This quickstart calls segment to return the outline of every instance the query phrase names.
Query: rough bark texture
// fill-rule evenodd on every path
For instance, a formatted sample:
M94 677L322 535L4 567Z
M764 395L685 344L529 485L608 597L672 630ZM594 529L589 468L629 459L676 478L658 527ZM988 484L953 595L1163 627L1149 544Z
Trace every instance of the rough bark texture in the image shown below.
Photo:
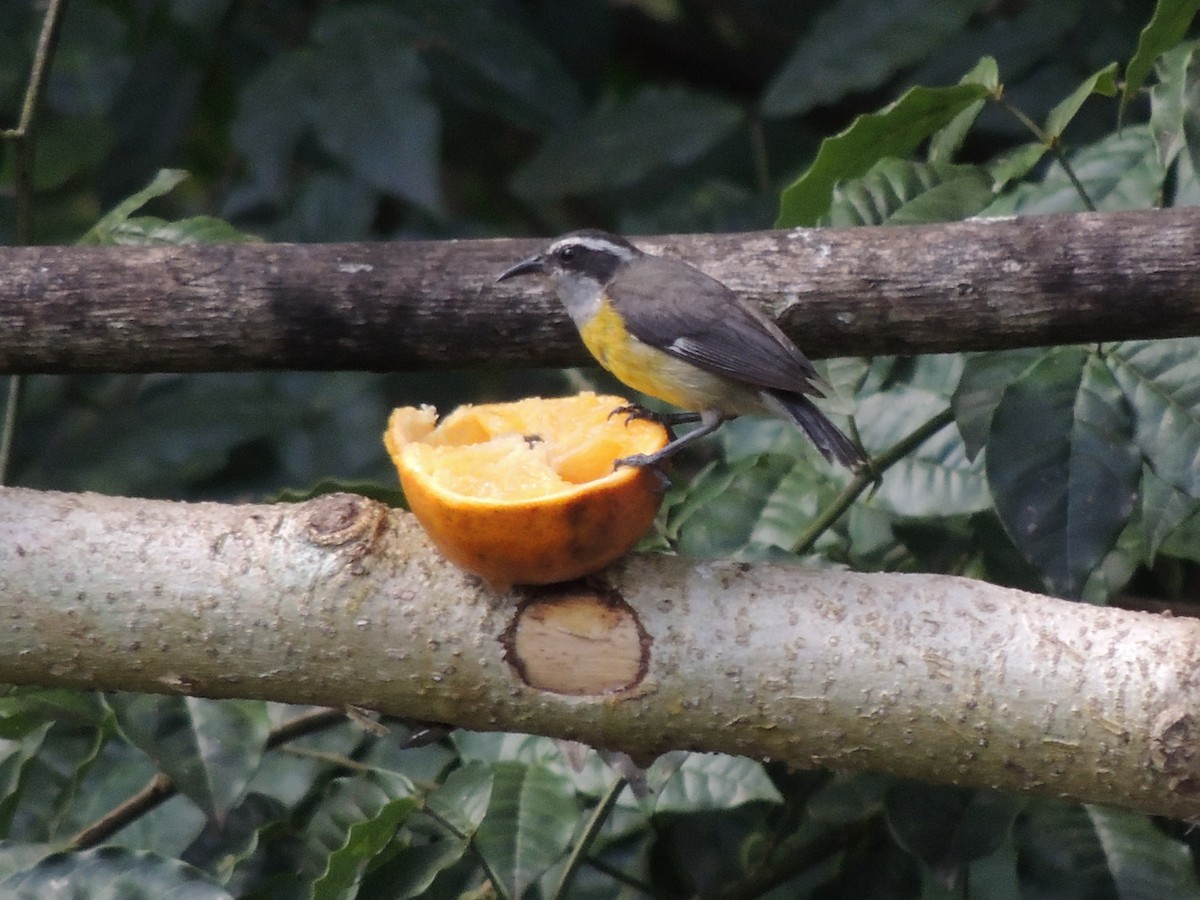
M0 248L0 372L219 371L269 369L403 370L491 365L562 366L589 362L556 299L532 282L493 283L500 271L545 244L540 240L323 245L251 244L212 246L96 248L72 247ZM686 258L773 314L812 357L955 351L1200 334L1199 209L1029 217L890 228L818 229L640 239L643 248Z
M948 576L874 575L651 557L631 559L593 581L497 596L438 558L411 517L355 496L333 495L299 505L243 506L175 503L4 489L0 502L0 682L261 698L328 705L353 704L416 719L561 736L630 752L641 760L667 749L692 748L782 759L795 765L877 770L930 780L1060 795L1182 818L1200 816L1200 621L1075 604Z

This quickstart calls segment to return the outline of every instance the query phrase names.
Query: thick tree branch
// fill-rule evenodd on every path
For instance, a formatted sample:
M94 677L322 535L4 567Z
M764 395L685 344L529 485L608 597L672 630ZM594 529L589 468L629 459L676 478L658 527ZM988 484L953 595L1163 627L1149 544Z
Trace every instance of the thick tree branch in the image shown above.
M1200 817L1200 621L1075 604L949 576L875 575L652 557L634 558L604 573L606 580L497 597L437 557L410 516L349 495L333 495L299 505L223 506L48 493L12 488L0 493L0 682L261 698L335 706L354 704L402 716L475 728L532 731L629 751L640 758L683 747L776 758L794 765L876 770L931 780L1053 794L1183 818Z
M326 245L247 244L212 246L99 248L65 247L0 248L0 372L191 371L274 369L362 369L382 371L491 365L558 366L586 363L587 357L553 296L529 284L494 285L497 274L543 242L523 240ZM785 329L813 356L936 352L1200 334L1199 209L1032 217L890 228L814 229L644 239L643 247L689 259L777 316Z

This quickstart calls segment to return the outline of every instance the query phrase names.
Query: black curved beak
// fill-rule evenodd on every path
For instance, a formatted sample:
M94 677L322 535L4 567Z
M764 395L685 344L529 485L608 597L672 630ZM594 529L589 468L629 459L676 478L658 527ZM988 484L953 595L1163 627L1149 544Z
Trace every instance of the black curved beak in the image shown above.
M519 276L533 274L545 274L545 261L542 255L539 255L529 258L518 263L501 274L497 279L497 283Z

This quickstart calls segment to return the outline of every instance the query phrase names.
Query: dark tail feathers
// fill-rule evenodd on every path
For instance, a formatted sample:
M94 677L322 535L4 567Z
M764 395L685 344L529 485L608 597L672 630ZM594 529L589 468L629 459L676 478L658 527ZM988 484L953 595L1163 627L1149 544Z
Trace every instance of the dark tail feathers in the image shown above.
M808 396L802 394L764 391L763 396L765 401L797 425L807 436L827 460L837 462L851 469L858 469L867 463L864 452L841 431L819 410Z

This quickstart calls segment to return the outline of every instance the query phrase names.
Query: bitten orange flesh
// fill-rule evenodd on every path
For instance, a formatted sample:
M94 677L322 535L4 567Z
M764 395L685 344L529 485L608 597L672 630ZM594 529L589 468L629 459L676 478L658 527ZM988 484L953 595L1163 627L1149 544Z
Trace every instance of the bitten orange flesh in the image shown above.
M663 497L656 473L632 467L612 468L616 458L658 451L670 440L666 429L658 423L610 413L629 402L622 398L585 392L570 398L530 398L513 403L462 406L439 422L431 406L394 409L384 439L410 507L439 550L454 563L502 590L513 584L543 584L573 579L599 570L627 552L651 526Z

